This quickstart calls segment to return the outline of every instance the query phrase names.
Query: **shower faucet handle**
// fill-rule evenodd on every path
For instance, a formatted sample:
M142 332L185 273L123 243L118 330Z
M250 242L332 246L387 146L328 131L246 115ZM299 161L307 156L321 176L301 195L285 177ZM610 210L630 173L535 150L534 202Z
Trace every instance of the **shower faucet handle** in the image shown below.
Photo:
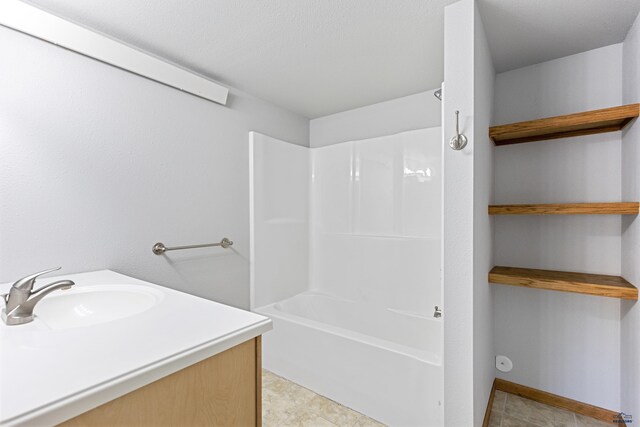
M435 306L434 317L435 318L441 318L442 316L442 310L437 306Z

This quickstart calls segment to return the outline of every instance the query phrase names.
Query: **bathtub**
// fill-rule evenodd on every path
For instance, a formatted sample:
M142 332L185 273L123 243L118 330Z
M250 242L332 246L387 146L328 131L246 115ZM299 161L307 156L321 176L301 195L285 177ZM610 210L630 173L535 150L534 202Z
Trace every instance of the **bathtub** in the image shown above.
M352 301L317 292L308 291L279 302L256 309L258 313L269 316L274 324L274 329L263 337L263 367L331 399L391 426L443 426L443 412L442 322L432 317L378 307L365 303Z

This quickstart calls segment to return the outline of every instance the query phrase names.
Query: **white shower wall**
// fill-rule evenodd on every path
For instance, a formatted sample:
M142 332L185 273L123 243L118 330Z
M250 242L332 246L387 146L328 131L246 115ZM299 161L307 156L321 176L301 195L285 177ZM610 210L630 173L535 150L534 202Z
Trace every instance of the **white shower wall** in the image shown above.
M433 312L433 306L441 304L440 275L441 175L441 131L439 127L405 132L394 135L349 142L311 149L312 164L310 224L310 289L356 301L397 310L424 313Z
M310 156L308 148L289 143L255 132L250 132L250 265L250 309L261 307L291 297L308 289L309 237L309 200Z
M251 308L265 306L309 290L330 294L353 301L390 309L431 315L435 305L441 305L440 266L441 262L441 189L442 185L441 130L437 127L404 132L394 135L348 142L312 149L293 145L255 132L251 132Z

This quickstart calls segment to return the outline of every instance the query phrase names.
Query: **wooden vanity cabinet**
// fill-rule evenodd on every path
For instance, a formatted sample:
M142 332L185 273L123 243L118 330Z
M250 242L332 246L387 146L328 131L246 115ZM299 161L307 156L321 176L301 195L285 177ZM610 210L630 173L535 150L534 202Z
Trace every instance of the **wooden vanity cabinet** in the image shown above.
M124 427L147 426L151 427L166 426L186 427L193 426L261 426L261 337L257 337L138 389L71 419L59 425L65 427L95 426Z

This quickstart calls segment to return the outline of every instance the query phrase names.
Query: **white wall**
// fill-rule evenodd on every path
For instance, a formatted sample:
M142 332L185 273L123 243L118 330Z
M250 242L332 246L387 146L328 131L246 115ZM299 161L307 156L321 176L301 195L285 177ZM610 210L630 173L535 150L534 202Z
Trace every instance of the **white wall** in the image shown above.
M461 151L453 151L446 144L443 154L444 185L443 190L443 260L444 330L444 358L445 392L444 407L446 424L453 427L474 425L474 303L473 299L474 277L473 264L474 182L474 33L475 13L473 0L462 0L445 8L445 77L443 96L443 128L444 138L447 143L455 131L455 110L460 110L460 129L469 139L467 147Z
M588 403L614 410L620 408L620 300L614 299L495 285L494 317L496 354L509 356L515 362L513 371L506 374L496 372L498 377ZM620 132L591 136L514 145L495 148L495 200L496 204L621 201ZM615 45L499 74L496 78L494 125L621 105L622 45ZM576 216L558 217L538 216L506 217L495 218L494 255L496 265L620 275L621 216Z
M627 414L631 414L636 418L640 418L640 306L637 302L623 301L621 308L621 373L621 410ZM622 145L622 200L640 200L640 126L637 121L623 132ZM628 34L624 43L623 52L623 103L640 103L640 18L639 16ZM640 285L640 221L635 217L624 217L622 223L622 273L624 277L636 286Z
M311 288L349 299L383 307L431 315L435 305L441 305L440 267L442 166L441 128L435 127L311 149L313 169L311 208Z
M494 377L493 359L494 347L492 314L493 306L492 289L487 281L487 275L492 265L492 223L486 208L493 198L493 146L486 132L491 121L493 89L495 75L483 25L474 0L462 0L445 8L445 70L443 123L445 144L444 154L443 271L445 354L445 424L452 426L482 425ZM447 145L456 127L455 110L460 110L460 129L468 138L467 147L460 151L454 151Z
M250 141L250 238L251 254L250 258L251 294L251 308L261 307L287 298L307 290L309 273L309 223L310 155L309 149L269 137L255 132L251 132Z
M383 135L391 135L410 130L435 127L441 125L441 103L434 95L435 89L383 102L314 119L310 123L310 147L319 147L343 142L376 137Z
M0 281L10 281L41 269L61 265L66 273L106 268L243 308L249 306L249 189L248 132L254 130L305 145L308 140L308 120L233 89L226 108L54 46L0 26L0 188ZM235 242L232 250L216 248L171 253L162 257L151 254L151 246L158 241L174 245L219 241L225 235Z
M488 283L488 272L493 266L493 220L488 214L487 206L493 202L493 172L494 146L488 135L487 129L491 125L492 117L495 73L483 24L475 1L474 40L474 148L473 180L474 192L473 207L474 211L473 224L473 333L474 362L473 368L474 382L474 426L482 425L495 375L494 376L493 297L493 286Z

